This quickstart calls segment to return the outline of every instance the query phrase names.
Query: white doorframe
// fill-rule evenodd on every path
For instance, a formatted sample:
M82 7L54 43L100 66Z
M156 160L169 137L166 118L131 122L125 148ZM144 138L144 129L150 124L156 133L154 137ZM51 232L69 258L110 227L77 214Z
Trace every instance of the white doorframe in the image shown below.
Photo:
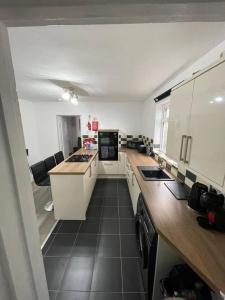
M26 300L47 300L49 299L43 261L41 253L39 236L36 219L33 196L30 180L28 165L25 150L25 145L17 95L9 42L7 29L4 25L0 23L0 125L0 167L1 171L0 188L0 199L1 203L0 212L0 264L1 278L4 274L4 280L0 282L0 298L5 300L9 299ZM8 283L7 290L4 284L7 281ZM4 291L4 299L1 296Z
M225 21L225 3L219 2L215 5L212 1L206 4L202 3L186 3L169 5L148 3L137 0L124 4L112 1L110 3L96 4L90 1L90 5L75 4L71 6L66 6L51 7L44 4L40 7L33 6L13 7L13 3L10 7L0 8L0 23L0 36L0 163L1 176L0 185L0 299L9 300L49 300L45 273L40 248L40 244L29 174L22 127L10 50L8 37L7 26L27 26L69 24L112 24L157 22L196 21Z

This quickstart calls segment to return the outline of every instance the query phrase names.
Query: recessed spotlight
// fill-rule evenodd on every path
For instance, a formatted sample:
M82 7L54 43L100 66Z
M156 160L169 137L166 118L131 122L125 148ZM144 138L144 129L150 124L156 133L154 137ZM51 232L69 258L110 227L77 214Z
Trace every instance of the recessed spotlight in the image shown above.
M213 104L214 102L215 101L210 101L210 104Z
M218 102L222 102L223 101L223 97L219 96L217 97L215 97L215 101Z
M67 91L65 91L62 95L63 100L68 101L69 101L71 96L69 92Z

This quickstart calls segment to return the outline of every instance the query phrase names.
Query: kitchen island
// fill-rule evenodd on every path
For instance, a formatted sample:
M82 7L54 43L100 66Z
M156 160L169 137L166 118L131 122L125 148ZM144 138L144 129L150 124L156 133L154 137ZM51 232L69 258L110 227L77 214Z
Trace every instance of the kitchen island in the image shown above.
M66 161L68 158L49 171L53 201L54 205L54 212L56 220L86 220L86 212L97 177L98 159L97 150L93 150L87 151L81 149L73 154L80 155L92 155L88 162L68 162Z

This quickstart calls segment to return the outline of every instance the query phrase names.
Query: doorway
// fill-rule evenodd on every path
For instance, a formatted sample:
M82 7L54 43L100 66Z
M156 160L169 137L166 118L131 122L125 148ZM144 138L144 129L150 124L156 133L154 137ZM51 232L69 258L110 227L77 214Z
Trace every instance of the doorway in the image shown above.
M57 126L58 134L59 148L64 154L65 157L67 157L80 148L80 138L81 134L80 121L80 116L78 115L73 115L67 116L63 115L59 115L55 118L57 118Z

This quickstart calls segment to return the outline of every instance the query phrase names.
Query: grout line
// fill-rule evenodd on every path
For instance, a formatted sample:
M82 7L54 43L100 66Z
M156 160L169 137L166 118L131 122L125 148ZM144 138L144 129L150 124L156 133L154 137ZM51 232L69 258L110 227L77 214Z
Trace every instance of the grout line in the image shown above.
M63 220L62 222L58 229L57 229L56 233L55 233L53 233L54 230L58 223L59 221L60 223L60 219L54 227L52 231L51 233L50 231L49 237L48 237L49 239L50 235L54 235L54 236L51 242L50 243L49 247L48 247L43 255L44 258L52 245L56 237L56 234L59 230L61 227L63 223ZM47 239L45 243L46 244L48 240L48 239ZM44 247L43 245L43 247L42 250Z
M124 296L123 294L124 290L123 283L123 278L122 263L122 251L121 242L120 227L120 218L118 223L119 225L119 236L120 252L120 261L121 281L122 296L122 300L124 300ZM117 185L117 196L119 191L118 188L118 183ZM119 206L118 208L118 215L119 213ZM119 199L118 200L119 202Z
M61 291L61 289L63 282L64 277L70 261L71 260L71 256L73 249L74 246L77 239L79 230L80 230L81 224L80 222L80 224L74 240L72 247L71 246L70 256L67 257L68 260L65 266L65 268L61 278L61 281L59 285L59 291ZM56 300L58 296L57 294L56 298ZM61 226L60 227L61 229Z

